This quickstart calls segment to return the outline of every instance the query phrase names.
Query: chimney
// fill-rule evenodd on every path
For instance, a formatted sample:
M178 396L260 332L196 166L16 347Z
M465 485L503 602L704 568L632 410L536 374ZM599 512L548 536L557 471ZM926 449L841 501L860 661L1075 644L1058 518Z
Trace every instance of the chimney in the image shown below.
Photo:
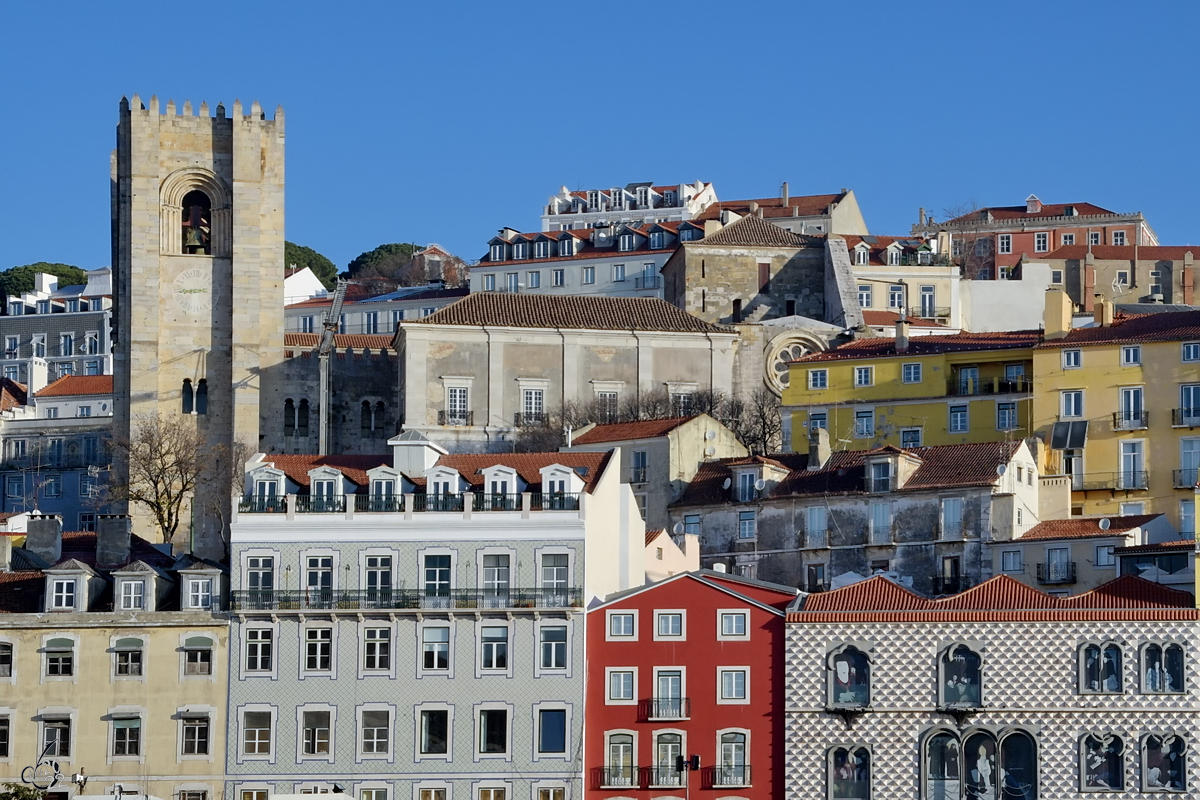
M1113 323L1114 309L1114 305L1112 301L1104 299L1101 295L1097 294L1094 306L1094 311L1093 316L1094 322L1097 327L1111 327Z
M919 210L919 223L922 227L926 225L926 211L922 206Z
M129 561L131 544L131 517L127 515L114 515L102 514L97 516L96 529L96 559L99 566L109 568L122 566Z
M62 518L57 515L30 514L27 527L26 549L52 566L56 564L61 560L62 541Z
M783 206L787 206L789 202L789 187L787 182L783 182L781 192L781 198Z
M896 321L895 334L895 349L897 353L903 353L907 352L909 343L909 323L906 317L902 316Z
M1073 313L1072 303L1066 293L1058 288L1046 290L1043 327L1045 340L1051 340L1062 339L1070 332Z
M821 469L828 463L831 453L828 430L824 428L815 428L810 431L809 438L809 453L806 470L813 471Z
M759 210L759 203L752 201L749 205L749 210L750 214L757 214Z
M1031 194L1027 199L1027 213L1040 213L1042 206L1041 201L1036 196Z
M11 572L12 534L8 533L0 532L0 573Z

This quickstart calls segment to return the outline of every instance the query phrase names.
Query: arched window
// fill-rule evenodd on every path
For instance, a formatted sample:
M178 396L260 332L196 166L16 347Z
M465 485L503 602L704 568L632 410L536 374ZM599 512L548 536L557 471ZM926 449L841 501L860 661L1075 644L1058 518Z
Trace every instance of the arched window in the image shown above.
M1119 693L1123 692L1121 647L1113 642L1104 644L1088 644L1083 647L1081 656L1082 676L1081 688L1084 693Z
M300 437L309 437L309 401L306 399L301 399L299 405L297 416L297 435Z
M719 762L714 775L714 783L719 786L745 786L750 785L749 767L746 763L746 734L738 732L729 732L721 734L720 741Z
M1036 746L1031 735L1023 731L1015 731L1004 736L1000 743L1000 764L999 773L1000 797L1004 800L1034 800L1037 795L1037 775Z
M830 795L833 800L868 800L870 796L871 768L871 758L869 750L865 747L855 746L835 747L831 752L829 765L830 771Z
M182 387L182 413L187 414L193 413L194 407L194 399L192 383L191 379L184 379Z
M669 786L682 785L682 774L676 770L676 757L683 755L682 746L682 735L674 733L663 733L657 735L655 745L655 761L654 774L650 783L655 786Z
M1084 737L1081 748L1080 763L1081 770L1080 785L1082 790L1123 790L1124 786L1123 742L1119 736L1092 734Z
M211 201L207 194L198 190L192 190L185 195L181 205L182 237L182 253L187 254L212 255L212 224Z
M635 769L633 736L629 734L611 734L608 739L607 758L603 783L607 786L633 786Z
M290 437L295 435L296 421L296 411L294 401L290 398L285 400L284 409L284 417L283 424L285 437Z
M846 706L868 706L870 701L870 665L868 656L856 647L847 646L832 653L829 664L830 674L829 696L831 705Z
M381 400L375 404L374 413L374 428L375 436L386 438L385 427L385 418L386 406Z
M926 745L925 768L926 775L925 790L925 800L957 800L961 794L961 756L959 742L955 735L941 731L929 738Z
M1142 761L1143 791L1158 790L1183 791L1186 787L1186 740L1182 737L1170 734L1146 736L1143 745Z
M945 651L941 661L941 697L943 705L976 708L982 707L982 658L966 644L953 645Z
M963 746L964 774L963 774L967 796L973 798L995 798L997 781L996 744L994 737L990 733L980 732L967 737Z
M1146 693L1182 693L1184 689L1184 650L1179 644L1164 644L1152 643L1145 645L1142 651L1142 691Z
M970 733L961 742L957 733L939 728L926 737L922 767L924 792L922 800L1036 800L1038 792L1036 746L1031 735L1022 729L1003 733L999 741L991 731L976 730Z
M207 414L207 408L208 392L206 379L200 379L197 385L195 403L196 414Z
M361 405L360 417L361 433L361 438L369 438L372 430L371 405L369 401L363 401Z

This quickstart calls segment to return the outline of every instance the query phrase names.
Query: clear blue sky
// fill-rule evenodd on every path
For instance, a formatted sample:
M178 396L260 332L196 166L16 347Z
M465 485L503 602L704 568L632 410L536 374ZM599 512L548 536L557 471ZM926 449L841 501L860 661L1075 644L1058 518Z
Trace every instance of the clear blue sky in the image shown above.
M786 179L793 194L827 193L853 187L873 233L905 233L922 205L936 213L969 200L994 205L1021 203L1031 191L1047 202L1091 202L1119 211L1143 211L1165 244L1200 243L1198 3L744 2L467 3L50 2L0 3L0 176L0 268L44 259L95 268L109 263L109 159L122 94L182 100L285 106L287 119L287 238L326 253L339 265L385 241L439 242L466 258L478 257L498 227L537 230L540 205L563 183L573 189L649 180L665 183L713 181L722 199L772 196Z

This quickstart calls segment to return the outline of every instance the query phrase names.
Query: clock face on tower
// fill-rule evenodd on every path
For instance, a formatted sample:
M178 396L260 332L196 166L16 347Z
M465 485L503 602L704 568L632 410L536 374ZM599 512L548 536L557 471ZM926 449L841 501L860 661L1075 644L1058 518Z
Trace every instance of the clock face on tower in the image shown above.
M173 294L176 302L183 311L189 314L196 315L211 311L213 305L212 300L212 274L210 270L199 268L191 268L180 273L174 281Z

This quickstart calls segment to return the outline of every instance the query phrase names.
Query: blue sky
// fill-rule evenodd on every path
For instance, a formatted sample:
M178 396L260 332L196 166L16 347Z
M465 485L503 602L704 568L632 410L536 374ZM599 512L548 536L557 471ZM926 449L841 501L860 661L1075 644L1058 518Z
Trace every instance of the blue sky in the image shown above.
M287 119L287 238L326 253L339 266L383 241L438 242L466 258L478 257L498 227L537 230L541 204L563 184L573 189L650 180L660 183L713 181L722 199L773 196L786 179L794 196L854 189L873 233L906 233L921 205L936 213L965 202L1015 205L1034 192L1045 202L1090 202L1119 211L1143 211L1165 244L1200 243L1198 81L1195 41L1200 3L1153 3L645 2L233 3L41 2L0 4L0 72L5 90L0 113L0 268L46 259L95 268L110 261L108 173L119 99L125 93L167 99L285 106Z

